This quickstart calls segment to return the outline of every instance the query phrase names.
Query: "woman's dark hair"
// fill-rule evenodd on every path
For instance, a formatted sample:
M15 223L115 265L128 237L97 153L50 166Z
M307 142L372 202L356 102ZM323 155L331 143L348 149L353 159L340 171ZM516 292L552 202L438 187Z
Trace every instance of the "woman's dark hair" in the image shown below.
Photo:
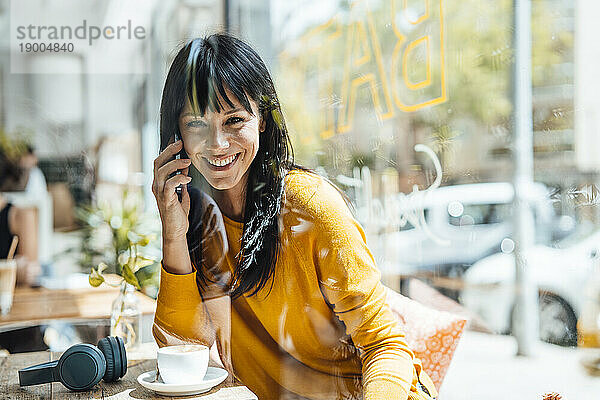
M258 104L259 112L266 123L265 129L260 135L258 152L250 167L246 190L245 209L243 219L244 225L238 262L230 283L229 294L233 299L248 293L252 296L262 289L273 274L280 244L278 221L284 190L284 178L287 170L304 168L294 163L293 151L272 79L266 66L258 54L247 44L231 35L220 33L193 40L185 45L177 54L171 66L166 80L161 103L160 118L161 152L172 140L175 134L179 135L179 116L184 106L186 95L194 111L204 115L207 107L218 112L223 108L217 94L233 108L233 104L226 94L225 87L232 93L248 112L253 113L248 97ZM197 267L199 285L207 283L208 277L200 267L202 263L201 228L200 223L189 227L187 238L192 263Z

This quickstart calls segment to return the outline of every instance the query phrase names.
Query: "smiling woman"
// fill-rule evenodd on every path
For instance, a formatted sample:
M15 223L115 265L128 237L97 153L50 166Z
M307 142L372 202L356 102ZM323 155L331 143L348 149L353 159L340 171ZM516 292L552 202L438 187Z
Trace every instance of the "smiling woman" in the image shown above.
M173 61L165 85L161 107L161 154L156 158L153 187L163 226L163 255L161 281L153 332L160 346L184 342L216 344L225 366L262 399L300 398L305 399L429 399L438 393L404 338L405 336L386 302L386 293L362 228L353 217L342 194L330 181L294 163L286 127L270 75L261 58L245 43L229 35L217 34L194 40L182 48ZM190 165L197 169L209 185L206 193L188 186ZM183 184L181 203L174 190ZM171 159L180 152L183 159ZM184 173L171 176L178 169Z
M288 169L302 168L294 164L287 129L281 115L278 98L268 70L258 55L246 44L227 35L215 35L192 41L177 54L167 77L161 105L161 150L179 134L184 144L183 158L189 157L193 166L198 170L210 185L211 196L217 203L221 212L232 220L243 221L248 226L242 239L242 255L232 294L235 298L252 289L254 293L263 287L275 268L276 251L279 241L277 220L283 194L283 178ZM198 235L188 235L191 259L198 266L202 257ZM235 162L225 165L224 160L235 155Z

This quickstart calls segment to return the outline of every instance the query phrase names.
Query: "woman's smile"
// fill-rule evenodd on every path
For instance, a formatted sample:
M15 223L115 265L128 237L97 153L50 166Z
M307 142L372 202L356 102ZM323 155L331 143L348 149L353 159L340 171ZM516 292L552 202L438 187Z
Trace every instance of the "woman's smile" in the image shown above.
M202 157L205 163L211 170L216 171L225 171L230 169L236 163L240 156L241 152L229 156L218 158L206 157Z

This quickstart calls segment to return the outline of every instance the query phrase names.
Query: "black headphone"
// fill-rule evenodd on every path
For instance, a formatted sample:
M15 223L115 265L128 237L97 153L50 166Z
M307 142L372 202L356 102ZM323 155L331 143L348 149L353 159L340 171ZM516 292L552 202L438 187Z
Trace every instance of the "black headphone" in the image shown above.
M89 344L77 344L66 350L58 360L32 366L19 370L19 383L21 387L59 381L71 391L85 391L90 389L102 379L106 382L113 382L124 376L127 370L127 361L125 348L122 338L114 336L110 336L99 340L97 347Z

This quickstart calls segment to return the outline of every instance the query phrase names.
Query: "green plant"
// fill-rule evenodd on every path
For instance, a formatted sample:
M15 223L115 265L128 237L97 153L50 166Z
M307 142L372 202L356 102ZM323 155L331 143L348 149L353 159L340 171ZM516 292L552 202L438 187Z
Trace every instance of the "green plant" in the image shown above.
M124 281L134 286L141 291L141 285L135 273L143 268L155 264L157 260L144 255L140 248L145 246L152 240L156 239L156 235L140 235L130 230L127 235L128 243L128 249L118 256L118 267L116 272L122 277ZM89 277L90 286L97 287L104 283L115 286L120 286L120 284L111 284L106 282L102 273L109 267L105 262L100 262L96 268L92 267Z
M155 297L158 287L158 262L160 251L156 246L156 239L158 235L156 227L156 217L152 217L143 213L141 196L124 188L122 200L116 204L106 201L102 202L98 205L90 205L76 208L76 215L84 232L80 263L87 269L90 264L97 266L91 268L89 275L89 282L91 286L97 287L104 283L115 286L121 285L107 282L104 277L103 273L113 273L121 276L122 280L145 292L149 295Z

